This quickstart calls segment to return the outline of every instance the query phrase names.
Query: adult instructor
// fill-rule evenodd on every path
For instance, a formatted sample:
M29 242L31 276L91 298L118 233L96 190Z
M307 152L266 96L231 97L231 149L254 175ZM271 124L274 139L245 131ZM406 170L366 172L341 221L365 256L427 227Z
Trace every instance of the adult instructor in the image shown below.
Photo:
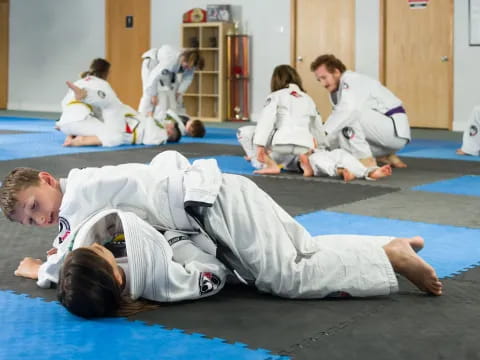
M311 64L311 70L315 75L316 79L329 91L333 110L324 125L331 148L339 147L343 148L351 153L367 166L375 166L377 162L389 164L400 169L407 166L395 153L404 147L411 139L409 123L407 115L400 99L378 81L367 76L348 70L341 60L330 54L318 56Z

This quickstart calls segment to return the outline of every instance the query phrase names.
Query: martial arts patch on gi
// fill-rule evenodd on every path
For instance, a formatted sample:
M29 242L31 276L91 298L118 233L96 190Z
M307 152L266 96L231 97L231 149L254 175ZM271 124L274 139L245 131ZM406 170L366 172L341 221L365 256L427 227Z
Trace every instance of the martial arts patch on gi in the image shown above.
M106 97L106 93L101 90L98 90L97 93L100 98L104 99Z
M161 73L161 75L164 75L165 76L169 74L171 72L167 69L163 69Z
M291 95L297 98L300 98L301 96L298 92L294 91L291 91L290 94Z
M200 295L204 295L209 293L215 290L220 286L221 282L220 278L214 274L210 272L204 272L200 273L199 281Z
M266 100L265 105L264 103L264 107L268 106L271 102L272 100L269 96Z
M350 127L345 127L342 129L342 133L344 137L348 140L350 140L354 138L355 134L354 129Z
M68 220L63 217L60 217L59 220L59 230L58 241L60 245L66 238L67 238L71 231L70 225L68 221Z
M349 87L348 83L344 82L343 85L343 89L349 89Z
M469 131L469 135L472 136L472 137L477 135L478 134L478 130L477 126L473 125L472 124Z

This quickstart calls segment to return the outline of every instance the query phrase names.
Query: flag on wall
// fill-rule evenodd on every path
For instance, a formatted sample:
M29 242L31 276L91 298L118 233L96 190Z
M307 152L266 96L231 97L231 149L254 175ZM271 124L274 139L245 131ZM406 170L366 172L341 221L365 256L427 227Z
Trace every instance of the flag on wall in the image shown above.
M409 5L411 9L421 9L426 7L429 1L430 0L408 0Z

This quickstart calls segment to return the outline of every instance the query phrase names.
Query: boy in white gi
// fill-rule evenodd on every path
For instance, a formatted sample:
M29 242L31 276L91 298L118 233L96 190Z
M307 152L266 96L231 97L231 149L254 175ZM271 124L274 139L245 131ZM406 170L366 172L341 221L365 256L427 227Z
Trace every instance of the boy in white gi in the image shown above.
M480 156L480 132L479 134L480 126L480 106L475 106L470 116L466 129L463 134L463 138L462 147L456 151L457 154L462 155L467 155Z
M60 233L54 244L56 248L68 238L73 230L101 210L116 209L133 213L152 226L164 230L207 235L194 244L207 253L213 254L242 281L256 286L258 290L290 298L321 298L340 292L355 296L387 295L397 291L399 286L394 272L400 272L422 290L437 295L442 294L442 285L433 269L414 252L423 246L423 239L419 237L407 239L387 237L363 236L347 235L331 235L314 238L295 220L250 180L242 176L221 173L215 159L197 160L192 164L176 151L166 151L156 156L150 164L129 164L71 170L67 178L58 180L50 174L29 169L17 169L7 176L0 189L0 205L7 218L20 223L38 226L60 225ZM37 278L39 286L48 286L50 281L58 281L59 257L65 254L58 253L50 256L45 263L31 258L24 259L16 271L16 275ZM212 251L212 242L216 248Z
M312 62L311 68L317 79L330 93L330 99L333 106L333 112L326 121L325 126L330 146L344 148L368 166L376 165L376 157L379 162L389 164L395 167L406 167L406 165L395 153L406 145L411 139L408 118L400 100L389 90L381 85L378 81L361 74L346 70L345 65L333 55L328 54L320 56Z
M182 136L177 123L173 122L164 122L156 120L149 116L144 116L138 113L130 107L122 103L115 97L118 101L110 102L107 97L102 97L102 92L95 87L91 82L79 83L66 82L70 90L68 96L72 96L75 100L70 102L56 126L66 133L66 127L70 125L69 134L63 146L115 146L123 144L161 145L167 142L178 142ZM93 119L90 109L99 108L105 113L115 117L114 121L120 123L121 127L113 129L97 119ZM111 138L116 138L115 142L105 142L105 133ZM74 120L65 125L66 117L81 120ZM86 126L86 122L92 124L94 120L99 123L95 126Z
M153 48L149 50L142 55L142 67L141 72L143 88L143 94L140 102L138 111L144 115L150 115L157 119L164 119L167 111L170 110L179 115L187 116L183 102L183 95L190 85L193 80L195 69L203 69L204 61L198 50L187 50L182 52L169 45L164 45L159 48ZM188 125L184 135L195 137L203 137L206 132L197 129L199 121L203 127L203 123L198 119L194 120L197 125L192 128Z

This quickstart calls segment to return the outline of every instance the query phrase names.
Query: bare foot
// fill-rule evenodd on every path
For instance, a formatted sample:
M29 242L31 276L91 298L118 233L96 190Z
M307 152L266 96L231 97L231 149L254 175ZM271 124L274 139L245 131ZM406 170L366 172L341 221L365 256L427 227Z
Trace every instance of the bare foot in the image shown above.
M302 154L299 156L300 166L303 171L303 176L306 177L311 177L315 174L314 173L313 169L309 161L309 158L307 154Z
M245 160L250 161L251 161L251 157L250 157L246 155L244 157Z
M404 276L420 289L438 296L442 295L442 284L438 278L434 269L416 254L412 248L411 241L418 241L418 239L396 238L383 247L393 267L394 271Z
M63 146L67 147L72 146L72 142L75 137L76 136L68 135L65 139L63 145Z
M344 168L342 172L342 176L345 183L346 181L346 183L355 179L356 178L354 174L351 173L348 169Z
M278 166L274 167L267 167L262 169L256 170L253 172L256 174L271 174L273 175L278 174L282 171L281 170Z
M466 153L461 149L457 149L456 152L456 154L461 155L469 155Z
M395 168L406 168L407 166L407 164L400 159L396 154L389 154L387 158L391 166Z
M377 168L369 173L368 176L370 178L374 179L378 179L392 175L392 169L390 165L384 165L384 166Z

